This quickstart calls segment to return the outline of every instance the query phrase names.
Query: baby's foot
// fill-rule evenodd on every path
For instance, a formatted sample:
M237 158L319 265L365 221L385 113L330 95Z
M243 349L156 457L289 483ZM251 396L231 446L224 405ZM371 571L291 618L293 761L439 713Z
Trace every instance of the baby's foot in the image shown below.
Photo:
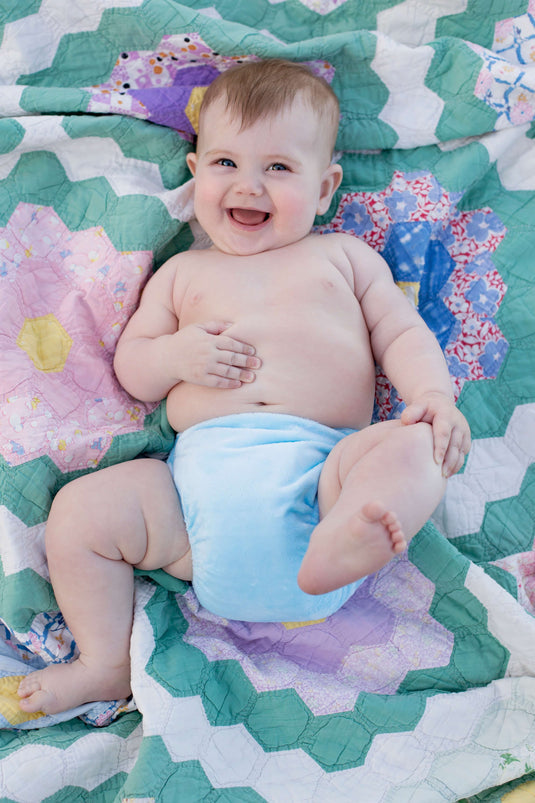
M52 664L44 669L31 673L20 682L18 690L20 708L27 713L43 712L45 714L54 714L74 708L84 703L98 701L121 699L130 696L129 667L110 667L100 666L93 672L79 659L71 663Z
M407 543L401 524L393 511L387 509L382 503L376 501L366 504L356 513L351 514L350 518L333 516L334 508L314 529L298 575L298 584L303 591L312 594L322 594L344 586L376 572L388 563L393 557L406 549Z

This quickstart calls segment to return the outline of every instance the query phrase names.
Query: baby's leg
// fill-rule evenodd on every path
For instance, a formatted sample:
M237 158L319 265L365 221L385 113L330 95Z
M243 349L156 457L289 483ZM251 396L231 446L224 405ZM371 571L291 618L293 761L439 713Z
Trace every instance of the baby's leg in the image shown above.
M436 464L433 457L433 439L431 427L424 423L406 426L397 421L390 421L371 426L340 441L328 457L322 472L319 488L320 522L314 530L298 576L299 586L310 594L324 593L376 572L406 547L407 543L426 522L440 501L445 489L441 466Z
M57 495L52 506L46 530L46 546L51 580L58 604L81 652L75 662L53 664L26 677L19 686L20 708L27 712L56 713L86 702L117 699L130 695L130 671L129 648L133 611L133 566L148 569L167 567L177 576L191 579L189 547L177 493L168 466L158 460L142 459L121 464L81 477L64 487Z

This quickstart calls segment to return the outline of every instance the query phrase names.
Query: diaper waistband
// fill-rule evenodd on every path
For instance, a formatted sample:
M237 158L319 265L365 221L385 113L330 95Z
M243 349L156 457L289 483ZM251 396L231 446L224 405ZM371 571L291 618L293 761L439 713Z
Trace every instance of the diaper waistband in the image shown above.
M177 437L182 438L190 433L194 433L201 430L220 429L235 429L260 430L283 432L286 436L290 433L310 435L312 434L325 435L336 433L338 437L351 434L358 430L350 428L334 428L311 419L284 413L258 412L247 412L245 413L235 413L205 420L178 433ZM292 440L288 436L283 440Z

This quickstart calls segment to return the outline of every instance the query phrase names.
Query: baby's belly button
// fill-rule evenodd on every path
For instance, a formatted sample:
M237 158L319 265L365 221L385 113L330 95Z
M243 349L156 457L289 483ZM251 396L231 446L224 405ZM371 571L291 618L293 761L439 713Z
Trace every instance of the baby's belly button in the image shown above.
M265 399L256 397L258 398L252 399L248 399L246 402L246 406L259 407L271 406L272 402L270 402Z
M262 409L264 410L269 409L280 410L284 411L286 405L283 403L265 399L257 398L253 400L248 400L245 406L250 409Z

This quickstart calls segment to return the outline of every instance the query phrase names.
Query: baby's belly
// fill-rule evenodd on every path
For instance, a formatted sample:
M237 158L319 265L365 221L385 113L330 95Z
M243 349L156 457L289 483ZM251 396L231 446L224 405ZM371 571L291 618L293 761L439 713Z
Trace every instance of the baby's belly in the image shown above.
M322 375L308 381L302 378L297 382L289 378L283 381L280 375L271 381L267 375L257 377L255 381L235 389L217 389L181 382L170 392L167 402L167 413L171 426L177 431L182 431L204 420L237 413L264 412L287 414L308 418L335 428L347 427L361 429L370 423L373 405L374 376L368 372L367 380L357 383Z
M331 427L360 429L369 424L372 416L375 379L375 367L363 321L359 325L352 307L352 316L334 316L329 309L315 308L313 315L281 314L275 317L257 311L228 329L226 333L240 341L254 345L262 363L252 383L245 383L235 389L214 388L182 382L175 386L168 395L167 412L171 426L178 432L207 419L238 413L265 412L288 414L311 419Z

